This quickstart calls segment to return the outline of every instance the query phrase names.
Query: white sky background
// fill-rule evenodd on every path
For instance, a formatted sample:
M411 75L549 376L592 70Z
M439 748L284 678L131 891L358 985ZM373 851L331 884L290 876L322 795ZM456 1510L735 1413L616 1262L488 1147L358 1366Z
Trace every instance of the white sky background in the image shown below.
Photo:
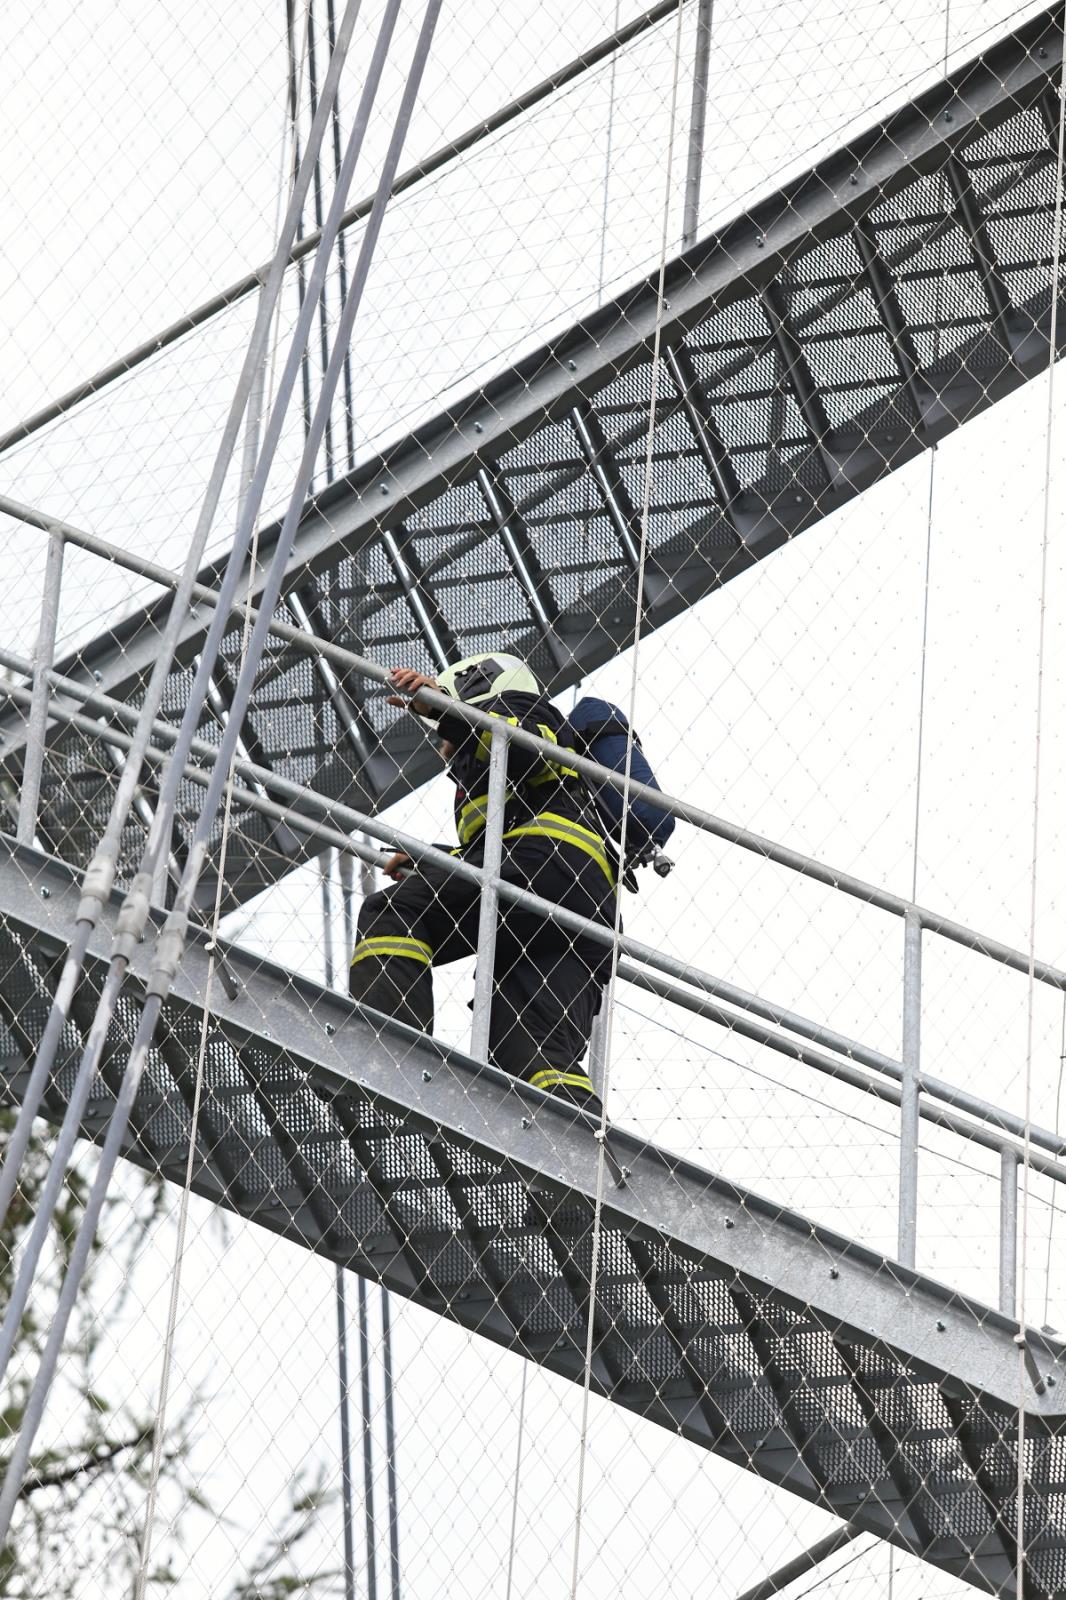
M285 62L281 0L106 7L48 0L11 9L0 108L13 183L0 255L5 347L0 367L0 430L269 256L281 165ZM641 645L637 724L666 786L729 818L906 895L914 836L918 690L930 460L914 463ZM1039 570L1048 394L1041 380L942 444L935 461L917 894L921 901L1017 946L1028 942ZM596 301L612 81L605 68L449 175L402 200L385 232L355 342L361 439L380 444ZM209 1594L272 1525L288 1475L304 1460L336 1460L333 1268L235 1223L225 1244L203 1205L195 1204L177 1378L210 1394L200 1451L207 1495L229 1522L196 1522L181 1597ZM890 1253L894 1250L896 1149L890 1112L633 990L617 1014L611 1110L668 1146ZM929 0L847 7L838 0L716 4L704 217L707 226L930 81L943 50L945 10ZM898 1053L902 925L679 828L676 873L629 904L626 924L636 936L889 1052ZM179 564L248 327L247 311L230 314L2 461L7 492L172 565ZM581 1595L737 1592L830 1526L828 1519L640 1421L594 1403ZM395 1299L405 1595L502 1595L521 1364ZM447 3L408 158L430 151L611 28L614 0L545 0L531 15ZM927 940L923 1059L928 1070L1022 1110L1026 1055L1026 980ZM660 237L671 25L622 58L616 80L603 255L608 289L653 265ZM567 1592L579 1393L531 1371L515 1595ZM995 1161L926 1131L918 1265L991 1301L995 1295ZM1060 498L1052 487L1037 952L1060 965L1066 639ZM321 974L321 927L315 874L304 870L243 915L241 938L291 966ZM111 1383L153 1403L170 1262L166 1235L134 1287L130 1336L109 1355ZM33 646L43 539L6 523L0 634L11 649ZM74 559L62 617L65 638L88 637L147 590ZM1062 1003L1039 995L1032 1058L1032 1116L1055 1125ZM1040 7L954 1L949 40L958 53ZM439 839L451 825L447 784L435 783L395 812L416 834ZM1049 1212L1036 1184L1030 1224L1030 1315L1044 1321ZM900 1598L964 1592L933 1570L897 1562ZM441 987L441 1031L462 1042L470 974ZM888 1556L877 1549L838 1581L863 1594L883 1591ZM597 673L595 688L628 701L630 660ZM301 427L296 411L271 494L280 503ZM1049 1319L1066 1326L1062 1272L1050 1283ZM418 12L407 6L403 38L409 48Z

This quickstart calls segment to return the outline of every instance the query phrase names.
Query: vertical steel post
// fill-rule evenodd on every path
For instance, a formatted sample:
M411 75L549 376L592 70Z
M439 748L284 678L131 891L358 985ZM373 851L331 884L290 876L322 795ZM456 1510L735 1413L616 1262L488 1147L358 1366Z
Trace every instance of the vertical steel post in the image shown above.
M693 74L693 84L684 204L682 248L687 250L695 241L698 227L709 85L709 68L714 0L699 0Z
M54 665L65 543L62 532L54 529L49 537L45 570L40 622L33 658L32 694L29 712L22 786L17 823L17 839L20 844L32 846L36 831L41 781L43 772L49 691L48 675Z
M335 1304L336 1308L341 1449L342 1516L344 1558L344 1600L355 1600L354 1499L351 1457L350 1414L350 1385L347 1336L348 1323L343 1269L339 1265L335 1267ZM323 927L323 954L325 987L335 988L336 974L332 920L332 851L326 850L320 858L320 880Z
M353 858L345 852L338 852L338 863L341 888L341 899L343 938L345 953L345 968L346 974L354 947L354 865ZM347 992L347 981L345 987Z
M506 794L506 772L509 732L508 725L501 722L492 732L488 779L487 810L483 864L485 876L482 883L471 1038L471 1054L476 1060L487 1062L493 993L498 907L498 895L493 883L501 872L503 823Z
M1017 1177L1018 1161L1016 1153L1009 1147L1001 1150L999 1270L999 1309L1011 1318L1016 1316L1018 1193Z
M351 1454L349 1399L349 1375L345 1287L343 1269L339 1265L335 1269L335 1302L336 1306L340 1400L342 1493L343 1544L344 1548L344 1600L355 1600L354 1499Z
M332 919L332 850L326 849L319 858L321 904L323 933L323 956L324 984L326 988L331 990L335 987L336 973Z
M390 1304L388 1290L381 1285L381 1307L383 1342L383 1366L388 1508L389 1524L390 1586L391 1600L400 1600L401 1586L398 1520L398 1479L396 1455L396 1431L395 1427Z
M588 1060L590 1078L597 1096L602 1102L606 1069L607 1023L607 999L610 987L605 985L603 991L599 1010L594 1018L590 1036Z
M921 976L922 930L920 916L913 906L904 913L904 952L901 1097L900 1110L900 1176L899 1187L898 1258L904 1265L915 1266L917 1217L920 1077Z
M374 1504L373 1449L370 1374L370 1347L367 1305L367 1284L363 1276L357 1276L360 1355L360 1383L364 1478L364 1508L365 1514L368 1600L377 1600L376 1531Z

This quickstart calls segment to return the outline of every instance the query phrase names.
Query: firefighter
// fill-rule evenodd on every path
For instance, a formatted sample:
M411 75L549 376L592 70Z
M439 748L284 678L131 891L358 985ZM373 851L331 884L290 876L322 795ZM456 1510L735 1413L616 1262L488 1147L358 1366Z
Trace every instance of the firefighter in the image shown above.
M542 1089L596 1112L600 1105L582 1063L610 964L605 947L562 929L513 903L500 902L488 1055L496 1066ZM397 882L363 902L350 971L350 994L357 1000L429 1033L433 1028L432 968L476 953L480 898L478 883L396 853L383 870ZM601 834L586 786L560 746L559 759L547 759L511 740L508 755L502 877L587 918L613 925L617 866ZM408 668L393 671L391 701L432 720L437 714L417 693L432 688L556 744L565 718L541 693L537 680L521 658L497 653L469 657L432 679ZM475 865L483 860L491 734L447 712L437 722L442 752L455 785L456 855Z

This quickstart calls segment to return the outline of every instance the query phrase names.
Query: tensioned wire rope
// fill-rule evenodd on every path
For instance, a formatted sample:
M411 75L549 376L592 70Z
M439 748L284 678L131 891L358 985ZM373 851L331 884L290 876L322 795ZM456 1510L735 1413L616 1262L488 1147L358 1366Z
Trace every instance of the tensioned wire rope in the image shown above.
M88 1259L98 1218L133 1108L158 1020L181 958L193 896L207 858L209 842L226 785L226 775L251 696L324 427L326 412L335 392L425 68L443 0L428 0L382 167L378 187L305 449L268 571L244 666L237 680L212 779L194 830L174 907L154 947L145 998L79 1231L74 1243L56 1311L0 1494L0 1541L6 1534L59 1358L64 1333ZM387 9L367 75L343 167L323 235L324 254L312 272L312 283L328 259L389 47L400 0ZM267 425L242 524L254 516L280 431L280 394ZM117 997L116 967L120 981L129 958L120 952L105 983L112 1011L101 1003L82 1065L98 1051ZM167 775L175 792L198 718L194 695L188 703ZM285 367L281 390L290 392L311 318L302 316ZM221 623L200 661L213 665L226 621L216 618ZM241 562L236 561L226 607L231 605ZM150 839L139 879L152 863ZM302 312L314 311L314 297L310 292ZM159 824L163 809L162 798L154 820Z
M170 1278L170 1292L153 1429L153 1446L134 1600L144 1600L149 1572L174 1349L177 1333L191 1191L198 1134L209 1027L210 1005L216 970L216 956L231 823L236 750L229 765L219 847L219 871L207 945L208 961L190 1115L188 1156L181 1194ZM246 422L241 497L238 509L239 521L255 470L261 421L273 398L280 330L280 296L274 314L272 338L261 363L259 382L253 389L253 405ZM290 137L291 122L284 120L274 226L275 239L280 236L282 196L291 205L299 168L297 140ZM254 577L258 562L259 529L257 524L251 545L239 655L239 671L246 660L252 625ZM306 1L296 92L298 96L307 58L311 21L310 0Z
M129 961L144 932L159 865L167 851L184 768L229 621L242 570L328 262L343 195L330 214L334 232L321 243L254 472L243 503L214 614L187 699L140 864L117 918L108 971L71 1092L36 1217L0 1331L0 1379L6 1370L54 1209L104 1050ZM151 682L159 684L150 719L143 708L134 737L145 723L143 738L127 760L107 828L84 880L75 934L36 1057L0 1181L0 1222L9 1202L84 961L90 934L115 877L118 842L164 687L168 663L160 659ZM260 308L263 338L253 336L219 454L218 493L229 462L222 460L223 447L233 444L260 366L277 294ZM193 540L196 555L184 597L179 586L165 637L176 639L193 589L205 535L218 504L213 478ZM349 144L346 182L350 184L374 99L369 75ZM231 748L235 748L244 715L234 699L217 758L216 784L223 782ZM350 0L344 28L344 50L327 75L330 102L336 91L361 0ZM379 80L400 1L390 0L370 70ZM305 161L292 199L302 198L311 177ZM317 127L319 145L329 116L325 89ZM286 215L286 235L297 226L298 208L291 202ZM284 265L279 248L277 282L269 286L279 294Z
M607 239L609 220L617 87L618 53L612 52L608 84L608 102L597 275L597 299L602 302L606 277ZM517 1533L520 1481L523 1454L529 1363L523 1360L520 1384L519 1411L508 1552L505 1600L512 1600ZM593 513L591 479L586 475L586 496L583 514L581 559L584 567L590 567L591 543L589 536ZM612 29L616 36L619 31L622 0L615 0ZM573 687L571 710L576 707L582 688L582 681L578 680ZM585 574L582 570L578 593L579 603L585 599Z
M133 742L120 775L107 823L84 876L75 929L0 1171L0 1225L6 1217L79 979L93 931L114 884L121 836L142 771L154 721L159 713L171 666L243 422L282 293L286 268L304 201L356 23L361 0L349 0L323 92L320 113L315 119L269 270L264 275L255 321L186 557L136 723ZM90 1084L86 1080L69 1127L65 1118L54 1158L66 1166ZM54 1183L41 1194L42 1209L51 1212L59 1187ZM6 1369L11 1347L0 1331L0 1378ZM201 701L208 687L202 673L197 677ZM141 885L145 896L152 894L152 875Z
M1035 1011L1035 950L1039 880L1040 804L1050 529L1050 513L1059 301L1063 251L1064 190L1066 182L1066 60L1060 72L1058 137L1056 151L1054 217L1052 238L1048 389L1046 410L1035 697L1030 886L1024 1097L1024 1131L1022 1164L1022 1193L1017 1306L1019 1395L1017 1445L1016 1521L1015 1526L1017 1594L1024 1595L1026 1475L1024 1397L1028 1384L1026 1340L1026 1304L1030 1178L1032 1081Z
M660 354L665 294L665 278L670 238L670 217L685 0L678 6L674 50L655 323L652 348L648 430L646 437L635 605L633 650L619 852L620 863L625 861L629 819L629 798L632 775L643 602L651 505L652 472L660 377ZM619 881L615 903L609 977L605 997L606 1016L600 1120L597 1136L596 1190L593 1217L587 1325L583 1377L570 1591L570 1600L577 1600L588 1440L592 1363L594 1346L608 1128L608 1106L613 1038L613 1008L620 953L622 885Z

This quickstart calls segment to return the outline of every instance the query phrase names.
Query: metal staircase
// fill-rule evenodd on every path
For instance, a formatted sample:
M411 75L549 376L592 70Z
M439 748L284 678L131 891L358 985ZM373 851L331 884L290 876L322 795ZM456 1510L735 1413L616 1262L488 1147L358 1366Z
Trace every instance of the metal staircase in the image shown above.
M611 1135L625 1185L608 1185L603 1215L592 1384L596 1392L992 1594L1018 1596L1017 1517L1019 1426L1024 1427L1024 1595L1066 1595L1066 1348L973 1301L629 1135ZM559 1103L236 947L222 947L210 1013L192 1182L196 1192L578 1383L583 1375L597 1153L591 1121ZM0 852L0 1071L6 1096L18 1100L52 995L78 899L77 876L64 864L3 840ZM208 959L203 936L195 933L162 1019L124 1152L143 1167L184 1182ZM60 1118L110 946L115 904L96 932L85 979L75 998L47 1098L48 1115ZM132 998L118 1017L83 1127L88 1138L102 1138L128 1048ZM129 996L144 982L150 939L134 960Z
M948 79L669 265L659 374L643 630L652 630L759 561L1044 369L1049 361L1057 87L1062 67L1062 4L1053 5ZM656 283L643 282L375 461L320 493L306 510L289 573L281 620L381 662L429 668L491 644L525 654L552 690L574 682L625 647L634 633L640 496L651 399ZM396 719L379 690L277 639L241 734L251 759L364 811L386 806L435 771L435 758L409 719ZM104 822L115 780L113 757L86 733L55 729L46 766L39 836L53 852L82 865ZM113 628L59 669L136 704L157 644L159 605ZM238 809L228 851L227 908L289 871L300 851L289 838L282 849L263 818ZM189 614L165 712L179 718L209 614L203 605ZM10 704L0 717L3 778L18 784L25 736L21 712ZM230 674L221 669L199 733L212 740L226 714ZM149 795L128 831L129 859L139 849ZM199 885L203 904L215 900L211 873ZM1057 354L1066 346L1066 314L1060 315ZM240 640L236 626L226 651L234 661Z

